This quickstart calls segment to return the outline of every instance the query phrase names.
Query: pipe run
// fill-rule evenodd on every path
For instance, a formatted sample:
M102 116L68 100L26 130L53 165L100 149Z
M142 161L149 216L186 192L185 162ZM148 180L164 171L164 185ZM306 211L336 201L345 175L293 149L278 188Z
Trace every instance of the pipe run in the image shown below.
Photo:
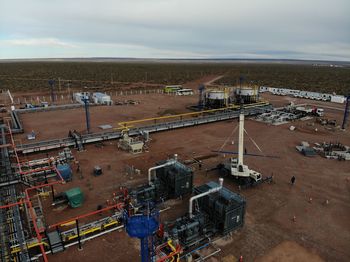
M152 171L156 170L163 167L175 164L177 161L177 154L174 154L174 158L169 160L165 163L161 165L157 166L156 166L149 168L148 173L148 180L150 186L152 183Z
M223 187L223 183L224 179L223 178L219 178L219 186L214 188L212 188L207 191L197 195L190 198L189 203L189 217L192 218L193 216L193 201L204 196L220 191Z

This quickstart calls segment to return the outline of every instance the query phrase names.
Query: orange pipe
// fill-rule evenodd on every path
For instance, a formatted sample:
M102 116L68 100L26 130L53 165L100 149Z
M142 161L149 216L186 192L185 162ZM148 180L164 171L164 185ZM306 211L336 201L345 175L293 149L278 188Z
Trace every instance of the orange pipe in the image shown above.
M0 209L9 208L14 206L24 204L28 202L26 201L20 200L22 201L20 201L13 203L1 206L0 205Z
M38 241L43 258L45 262L49 262L48 261L45 251L44 246L42 242L42 237L38 228L35 215L33 211L33 207L31 202L30 199L29 191L32 190L57 184L60 184L65 181L64 180L61 175L60 173L54 165L53 169L57 172L57 174L61 180L45 184L36 186L29 188L28 187L25 191L27 203L31 218L32 218L34 228L36 233L36 237Z
M33 170L25 171L21 171L20 174L24 176L24 175L28 175L32 173L44 171L49 170L53 170L53 168L51 167L42 167L44 168L31 169Z
M26 199L25 201L21 201L14 203L1 207L2 208L10 207L21 204L25 203L26 204L33 222L34 229L36 233L36 237L38 241L43 258L45 262L48 262L48 259L46 255L44 246L42 242L42 237L38 228L38 226L36 222L36 217L34 213L32 204L30 198L29 191L32 190L40 188L57 184L65 182L61 175L59 171L57 170L56 166L52 166L54 167L50 167L50 169L54 169L57 174L60 180L58 181L53 182L28 188L25 191ZM8 120L7 122L8 126L12 145L15 155L17 161L17 165L21 174L29 174L36 171L37 170L26 172L22 171L20 162L16 149L13 137L12 131ZM39 171L43 170L47 170L47 168L41 168L43 169L39 169Z
M63 224L64 224L80 219L97 214L101 213L105 211L107 211L111 209L118 208L119 205L120 207L120 203L113 205L102 209L87 213L70 219L51 225L48 227L49 229L54 228Z

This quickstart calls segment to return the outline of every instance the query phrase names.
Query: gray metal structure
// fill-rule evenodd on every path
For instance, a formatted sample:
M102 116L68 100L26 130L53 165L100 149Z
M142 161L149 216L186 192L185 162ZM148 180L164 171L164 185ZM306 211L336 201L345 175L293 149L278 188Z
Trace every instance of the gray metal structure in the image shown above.
M196 118L160 123L139 127L131 128L128 132L130 136L139 135L145 132L151 133L175 129L194 126L204 124L227 120L237 118L239 115L239 111L229 110L221 112L209 114ZM17 147L17 152L28 153L44 151L58 148L74 146L75 142L73 138L63 138L61 139L57 139L19 145ZM118 139L122 137L122 131L113 131L111 132L105 132L88 134L82 135L81 139L83 144L85 144L97 142L114 139ZM271 109L270 105L266 106L254 107L245 109L245 115L250 116L259 114Z
M21 250L18 255L17 261L31 261L26 247L26 243L20 211L18 204L10 207L0 209L0 261L11 261L10 247L19 246ZM5 206L11 203L16 203L18 198L15 183L11 183L17 179L11 167L11 164L7 147L2 147L0 155L1 156L0 177L1 184L0 191L0 206ZM5 125L0 125L0 145L6 145L7 143L5 134Z

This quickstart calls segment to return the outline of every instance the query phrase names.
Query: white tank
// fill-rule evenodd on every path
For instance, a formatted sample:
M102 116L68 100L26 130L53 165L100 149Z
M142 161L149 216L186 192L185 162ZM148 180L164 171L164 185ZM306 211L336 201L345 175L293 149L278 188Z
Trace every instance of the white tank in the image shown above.
M216 90L212 91L209 91L207 94L207 99L216 100L223 100L225 99L225 95L224 91Z
M237 88L239 89L236 89L237 94L239 94L243 96L252 96L256 95L256 91L252 88L248 87L242 87L241 89Z

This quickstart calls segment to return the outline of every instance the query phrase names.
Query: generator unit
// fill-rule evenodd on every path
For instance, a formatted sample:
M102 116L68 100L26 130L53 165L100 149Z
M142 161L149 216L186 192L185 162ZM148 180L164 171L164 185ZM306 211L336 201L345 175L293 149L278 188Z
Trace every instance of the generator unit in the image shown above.
M204 213L198 213L197 215L191 218L188 216L184 216L179 218L173 222L166 225L166 229L168 233L171 237L171 239L175 239L179 241L182 245L188 247L202 240L204 236L208 236L213 234L212 230L213 228L212 224L207 224L209 221Z
M243 226L246 207L246 201L242 196L231 191L226 188L222 188L219 192L207 195L197 200L198 201L199 211L204 212L208 215L210 221L214 224L215 229L221 234L225 235ZM220 186L215 182L210 182L195 188L194 191L195 195L203 193L211 189Z
M158 202L170 199L175 199L183 196L192 193L193 187L193 171L189 168L180 162L175 159L169 159L169 160L158 162L155 167L151 168L155 170L155 175L150 179L150 183L147 185L143 185L137 188L130 193L137 202L147 202L149 201Z
M246 201L242 196L231 191L223 187L220 188L218 183L210 182L194 189L194 195L203 195L203 196L195 200L195 210L194 214L187 214L172 222L166 224L166 231L171 239L176 239L185 247L189 247L196 244L205 239L220 235L222 236L243 227L246 208ZM211 191L214 193L205 194L203 193ZM220 189L216 192L212 191L215 189Z
M156 170L156 174L155 178L154 183L158 190L157 196L166 199L174 199L192 193L193 187L193 171L182 163L178 161L174 161L174 163L170 165L167 165ZM164 165L167 161L157 162L158 166Z

